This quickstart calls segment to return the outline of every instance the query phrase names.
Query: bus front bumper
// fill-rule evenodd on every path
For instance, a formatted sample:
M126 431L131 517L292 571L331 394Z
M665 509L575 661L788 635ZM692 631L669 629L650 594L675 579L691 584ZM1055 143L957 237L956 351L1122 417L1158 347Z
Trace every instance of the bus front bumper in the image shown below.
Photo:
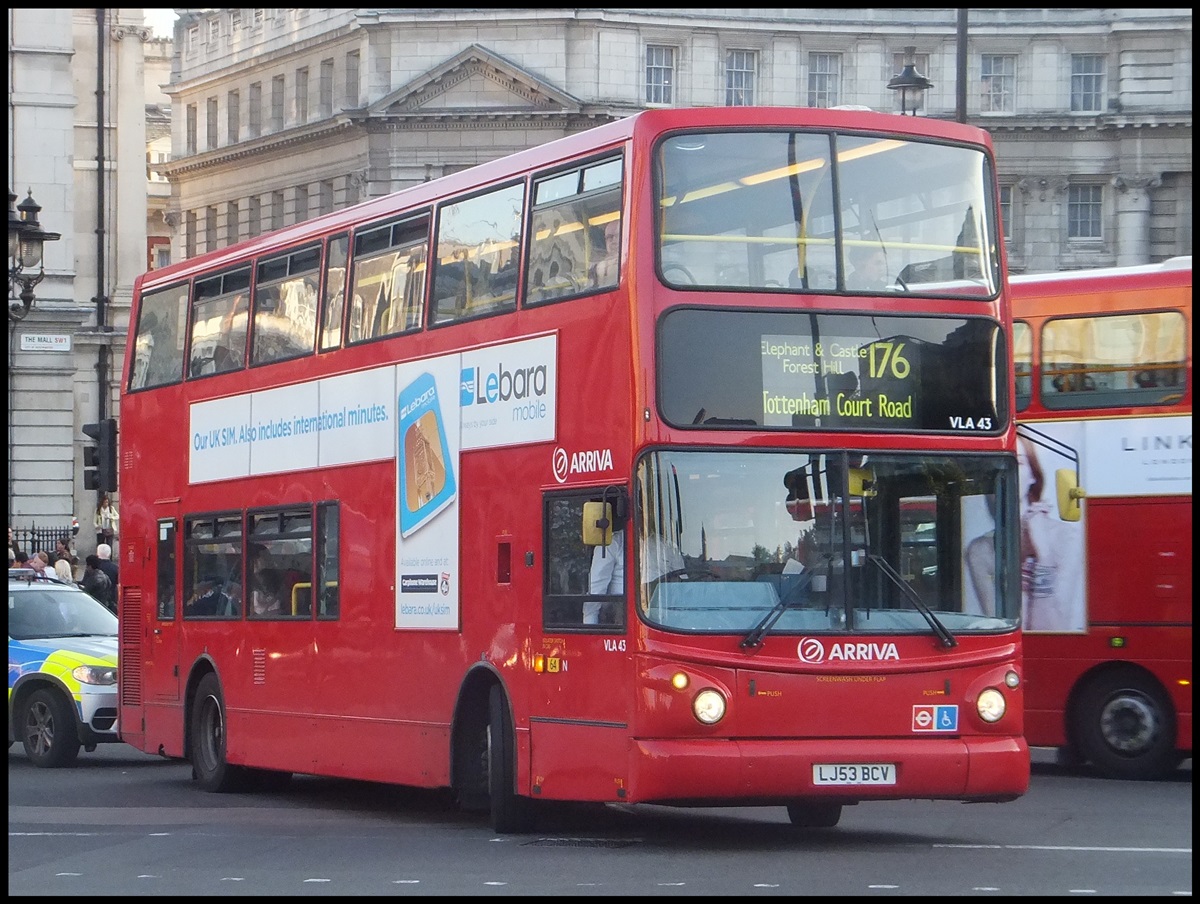
M825 740L769 739L717 739L675 740L633 739L626 803L696 803L710 806L779 803L800 799L857 800L936 799L1007 802L1025 794L1030 782L1029 749L1022 737ZM870 776L870 784L854 780L856 776ZM856 769L830 768L853 765Z

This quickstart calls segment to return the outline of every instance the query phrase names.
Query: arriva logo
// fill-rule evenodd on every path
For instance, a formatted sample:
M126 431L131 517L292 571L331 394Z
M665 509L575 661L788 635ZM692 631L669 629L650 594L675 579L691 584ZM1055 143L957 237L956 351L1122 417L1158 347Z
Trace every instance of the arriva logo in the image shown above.
M896 646L893 642L881 643L843 642L832 643L827 656L823 641L816 638L803 638L798 642L797 653L800 661L812 664L836 661L876 661L900 659Z
M586 474L613 470L613 462L611 449L589 450L570 453L558 446L552 454L552 469L555 480L559 483L565 483L572 474Z

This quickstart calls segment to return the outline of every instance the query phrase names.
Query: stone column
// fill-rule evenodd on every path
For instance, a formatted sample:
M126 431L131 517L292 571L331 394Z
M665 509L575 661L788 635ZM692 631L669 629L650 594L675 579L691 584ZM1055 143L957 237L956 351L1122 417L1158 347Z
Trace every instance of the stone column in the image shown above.
M148 189L144 59L144 46L150 37L150 30L140 25L124 25L119 19L111 30L116 60L114 84L108 85L109 117L114 127L108 134L115 146L110 151L115 164L110 184L114 187L109 202L115 206L107 222L115 224L115 272L111 274L113 290L107 323L121 335L117 346L124 347L123 338L129 315L134 279L148 269L146 226ZM119 348L114 350L113 368L121 367ZM119 378L119 369L113 376Z
M1117 232L1115 245L1117 253L1116 262L1118 266L1128 266L1149 263L1151 189L1161 184L1160 177L1139 174L1134 175L1118 175L1111 181L1116 190L1116 224Z

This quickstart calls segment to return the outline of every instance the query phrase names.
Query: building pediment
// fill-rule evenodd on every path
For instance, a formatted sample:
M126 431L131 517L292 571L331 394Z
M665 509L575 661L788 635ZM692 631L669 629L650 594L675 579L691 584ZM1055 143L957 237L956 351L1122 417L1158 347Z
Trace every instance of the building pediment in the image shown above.
M527 115L531 113L577 113L583 107L580 101L513 63L477 44L474 44L370 105L365 111L367 119L413 116L513 113Z

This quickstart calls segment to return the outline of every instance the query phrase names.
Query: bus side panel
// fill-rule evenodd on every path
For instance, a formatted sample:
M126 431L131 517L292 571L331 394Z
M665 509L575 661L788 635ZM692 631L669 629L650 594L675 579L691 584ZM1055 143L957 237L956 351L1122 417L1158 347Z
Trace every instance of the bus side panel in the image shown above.
M1024 638L1026 685L1026 737L1032 746L1059 746L1066 743L1066 703L1081 677L1103 663L1135 663L1156 675L1174 702L1178 720L1178 747L1192 749L1192 697L1190 684L1192 653L1191 572L1192 514L1191 497L1169 497L1160 500L1089 498L1087 504L1089 583L1089 632L1078 635L1027 633Z

